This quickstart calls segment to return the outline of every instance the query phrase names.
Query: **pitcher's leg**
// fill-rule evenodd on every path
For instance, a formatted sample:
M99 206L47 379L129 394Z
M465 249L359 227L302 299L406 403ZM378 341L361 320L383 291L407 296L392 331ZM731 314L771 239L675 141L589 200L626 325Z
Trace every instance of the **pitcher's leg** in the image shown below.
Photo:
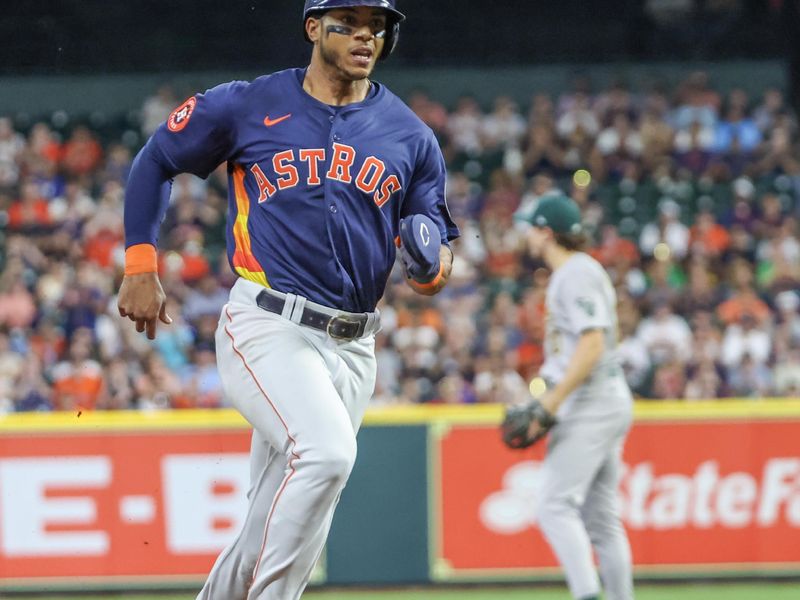
M539 506L538 519L539 526L563 569L570 591L574 598L583 598L599 595L600 586L593 562L591 544L588 534L582 524L577 503L568 497L550 496Z
M264 523L273 498L283 478L286 462L285 457L271 448L257 431L253 431L250 459L251 465L251 484L248 494L248 512L240 532L235 540L224 550L215 563L203 588L196 600L245 600L249 588L261 545Z
M602 458L602 453L598 457L597 449L583 433L583 426L565 422L557 425L552 431L547 453L542 469L542 485L537 514L539 526L563 568L570 591L575 599L596 596L601 590L594 563L590 539L581 518L581 510L587 491Z
M583 510L583 520L598 557L602 582L607 600L633 600L632 559L628 539L619 515L618 486L620 473L622 441L612 451L598 473L588 493Z

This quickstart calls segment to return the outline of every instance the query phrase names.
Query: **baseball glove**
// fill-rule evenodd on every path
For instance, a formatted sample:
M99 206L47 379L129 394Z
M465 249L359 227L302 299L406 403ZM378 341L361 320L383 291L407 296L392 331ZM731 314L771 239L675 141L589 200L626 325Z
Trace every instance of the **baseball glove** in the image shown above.
M503 442L511 449L523 449L531 446L543 438L556 423L555 417L546 410L539 400L535 399L525 405L516 405L507 407L504 419L501 428ZM532 422L538 422L540 429L532 436L529 432Z

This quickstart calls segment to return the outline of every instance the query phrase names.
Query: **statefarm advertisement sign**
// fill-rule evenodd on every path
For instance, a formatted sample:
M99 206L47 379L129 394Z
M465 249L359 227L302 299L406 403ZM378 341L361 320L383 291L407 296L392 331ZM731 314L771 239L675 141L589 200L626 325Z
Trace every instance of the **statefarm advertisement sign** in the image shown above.
M247 509L245 496L249 483L249 435L248 431L158 431L150 433L116 433L69 435L47 434L0 436L0 583L23 582L38 578L130 579L134 578L203 580L218 554L237 534Z
M779 421L727 422L636 422L627 440L623 458L625 466L620 488L621 513L631 544L635 564L641 571L666 569L680 572L791 569L800 571L800 419ZM496 427L459 427L449 429L439 441L440 483L438 508L437 571L439 579L508 573L547 572L558 564L537 526L536 514L540 464L544 457L544 445L525 452L510 451L501 444Z
M60 433L5 433L0 436L0 587L37 585L46 580L71 582L136 581L203 581L219 551L236 536L246 512L245 494L249 483L249 432L245 429L86 432L72 435ZM625 471L620 490L623 516L638 569L658 568L673 572L780 568L800 572L800 418L777 421L677 422L639 422L634 425L624 452ZM444 431L435 448L436 468L432 483L437 500L431 530L438 578L452 579L537 573L556 568L556 563L536 524L538 474L544 448L512 453L501 444L496 427L458 425Z

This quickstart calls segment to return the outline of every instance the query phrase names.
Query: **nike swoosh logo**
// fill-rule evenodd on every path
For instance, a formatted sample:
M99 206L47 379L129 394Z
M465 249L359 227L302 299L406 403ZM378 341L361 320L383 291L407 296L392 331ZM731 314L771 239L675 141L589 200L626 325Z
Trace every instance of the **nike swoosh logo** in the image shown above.
M268 114L264 120L264 125L267 127L271 127L283 121L288 119L293 115L288 114L276 119L270 119Z

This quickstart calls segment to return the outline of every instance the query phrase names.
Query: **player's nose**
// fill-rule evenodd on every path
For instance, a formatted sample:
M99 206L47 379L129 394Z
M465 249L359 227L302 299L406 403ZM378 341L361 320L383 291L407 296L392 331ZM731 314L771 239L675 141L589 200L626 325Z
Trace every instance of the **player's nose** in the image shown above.
M354 37L360 41L367 41L371 40L376 36L368 25L364 25L356 28L354 33Z

